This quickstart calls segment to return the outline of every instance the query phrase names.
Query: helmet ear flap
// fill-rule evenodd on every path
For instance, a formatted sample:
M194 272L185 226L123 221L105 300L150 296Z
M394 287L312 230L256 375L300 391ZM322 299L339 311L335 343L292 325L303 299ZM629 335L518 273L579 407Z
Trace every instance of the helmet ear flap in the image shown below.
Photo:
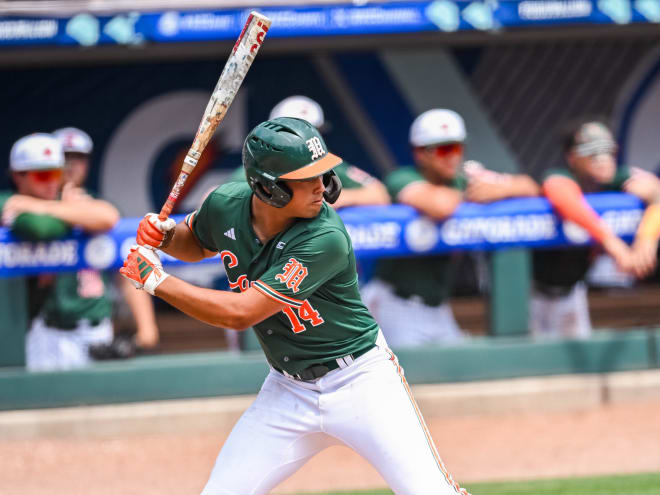
M325 187L325 190L323 194L324 198L328 203L332 204L336 202L341 192L342 188L341 180L333 170L331 170L323 174L323 183Z
M293 193L288 185L283 181L276 181L273 185L272 191L272 195L274 203L273 206L281 208L287 205L292 199Z
M289 203L292 197L292 193L289 187L282 181L273 182L269 181L261 181L252 177L248 179L248 181L250 186L257 198L269 205L277 208L281 208L285 206Z

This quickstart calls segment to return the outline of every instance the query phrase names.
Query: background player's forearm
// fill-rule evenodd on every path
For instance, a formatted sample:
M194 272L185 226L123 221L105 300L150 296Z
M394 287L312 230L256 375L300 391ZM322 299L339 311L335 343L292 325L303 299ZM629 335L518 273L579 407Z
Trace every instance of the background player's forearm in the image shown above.
M571 179L563 176L553 175L546 179L542 186L543 193L561 218L572 221L579 225L588 231L594 239L603 244L605 240L615 236L615 235L609 227L598 215L586 201L578 184Z
M505 198L516 197L533 197L541 195L541 189L534 179L527 175L522 174L518 175L510 175L506 174L509 180L505 182Z
M137 345L148 348L157 345L159 341L159 334L153 303L149 294L143 291L135 290L134 286L125 278L119 277L119 283L121 290L123 296L130 309L136 324L136 334L135 339Z
M429 216L437 220L442 220L452 215L458 207L462 201L463 196L461 192L447 186L435 185L429 183L417 182L408 185L398 195L398 201L404 204L408 204L424 214Z
M365 205L385 205L390 203L389 195L385 187L379 181L375 181L365 186L354 189L343 189L337 201L332 207L337 208L348 206Z
M98 232L110 230L119 220L119 214L116 208L111 204L103 200L89 199L77 201L54 201L49 205L46 213L55 217L69 224L74 225L87 231Z
M79 199L63 200L47 200L18 194L11 197L5 204L3 210L3 221L26 214L40 216L47 216L71 226L75 226L91 232L105 231L111 229L119 219L119 213L113 205L105 201L92 199L84 196Z
M215 326L239 330L243 330L259 322L280 311L283 307L278 303L268 298L253 288L241 293L236 293L203 288L194 286L175 277L170 276L156 288L156 295L183 312L196 319Z

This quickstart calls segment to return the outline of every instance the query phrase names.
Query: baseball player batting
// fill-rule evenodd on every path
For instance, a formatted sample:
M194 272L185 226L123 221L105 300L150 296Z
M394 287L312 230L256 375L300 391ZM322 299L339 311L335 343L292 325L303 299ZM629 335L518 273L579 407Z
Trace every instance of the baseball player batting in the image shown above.
M262 122L249 133L243 147L243 164L249 183L235 182L219 186L196 211L175 227L171 219L161 221L155 213L148 214L140 223L138 236L146 246L133 246L120 272L138 288L157 296L193 317L216 326L238 329L254 327L271 369L256 399L238 421L219 454L202 494L226 495L267 494L323 448L344 443L370 462L398 495L466 494L446 471L397 361L359 295L355 258L349 235L337 213L325 203L336 201L342 186L332 169L343 161L329 152L318 130L305 120L283 117ZM189 263L220 254L232 291L219 291L194 286L165 273L154 247Z

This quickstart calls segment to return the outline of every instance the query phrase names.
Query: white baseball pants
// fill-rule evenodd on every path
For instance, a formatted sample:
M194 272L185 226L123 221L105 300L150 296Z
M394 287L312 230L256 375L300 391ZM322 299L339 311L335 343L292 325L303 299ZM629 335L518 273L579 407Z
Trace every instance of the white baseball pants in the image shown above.
M112 322L109 318L102 320L97 326L91 326L87 320L81 320L76 328L71 330L61 330L47 326L41 317L36 317L26 335L26 368L31 371L50 371L86 367L91 361L88 350L91 345L111 342L113 337L113 327Z
M362 299L369 310L380 326L390 346L395 349L407 347L416 347L431 343L440 344L454 344L462 341L465 337L454 317L451 307L448 302L435 306L429 306L423 303L420 297L405 299L395 295L392 286L378 279L374 279L364 286L361 290Z
M377 346L346 367L334 370L312 383L298 381L271 370L255 401L239 420L222 448L202 495L249 495L266 494L298 469L317 453L331 445L344 444L362 456L374 466L397 495L446 495L467 494L449 475L439 456L397 361L381 337Z
M592 329L589 312L586 283L578 282L567 295L554 297L548 296L532 288L532 296L530 302L530 319L529 323L531 335L537 338L587 338L592 334Z

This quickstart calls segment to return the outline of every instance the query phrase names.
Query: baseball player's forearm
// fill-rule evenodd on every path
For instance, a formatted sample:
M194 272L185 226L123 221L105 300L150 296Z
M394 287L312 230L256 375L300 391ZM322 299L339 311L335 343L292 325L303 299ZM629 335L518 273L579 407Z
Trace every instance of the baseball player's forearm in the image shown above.
M541 188L536 181L527 175L510 175L506 174L509 180L506 181L504 185L507 198L516 197L530 197L539 196L541 193Z
M135 290L132 284L126 279L120 277L119 284L123 296L130 309L136 324L136 341L138 345L145 347L153 346L157 344L159 340L159 333L154 310L153 302L149 294L143 291Z
M660 238L660 204L653 204L647 207L641 221L636 233L632 248L634 259L634 273L637 277L642 278L647 276L655 270L658 260L658 246Z
M119 214L116 208L111 204L103 200L91 199L82 199L84 200L66 201L53 201L44 207L47 208L44 212L69 224L91 232L102 232L110 229L119 221Z
M192 317L211 325L238 330L243 330L265 319L282 310L282 305L268 298L253 288L241 293L228 292L198 287L171 276L157 287L155 294L173 306Z
M173 237L166 247L161 248L162 251L180 260L187 262L198 262L208 257L212 257L217 253L204 249L199 243L188 226L183 222L176 225Z
M470 176L468 186L465 193L465 201L481 203L488 203L514 197L538 196L541 191L537 183L530 177L526 175L516 175L494 172L484 169L484 171L479 173L474 173Z
M542 189L545 196L562 218L573 221L588 231L594 239L602 243L607 239L615 236L611 230L587 202L578 184L571 179L563 176L553 175L544 181Z
M658 245L660 238L660 180L655 175L643 170L633 168L631 177L624 184L625 191L638 197L648 204L636 233L632 247L634 259L634 274L641 279L654 271L657 265L658 255Z
M383 184L377 181L375 181L363 187L352 189L343 189L337 202L342 207L347 206L370 205L385 205L390 203L389 195Z
M628 193L636 196L646 203L647 205L660 204L660 178L649 172L632 166L630 179L626 180L623 186L623 190Z
M657 242L660 235L660 204L652 204L646 208L643 216L636 233L636 240L652 240Z
M462 201L463 196L461 192L455 189L445 186L434 185L429 183L417 182L406 186L399 194L397 200L402 203L410 205L422 213L431 217L437 220L442 220L452 215L458 207Z

